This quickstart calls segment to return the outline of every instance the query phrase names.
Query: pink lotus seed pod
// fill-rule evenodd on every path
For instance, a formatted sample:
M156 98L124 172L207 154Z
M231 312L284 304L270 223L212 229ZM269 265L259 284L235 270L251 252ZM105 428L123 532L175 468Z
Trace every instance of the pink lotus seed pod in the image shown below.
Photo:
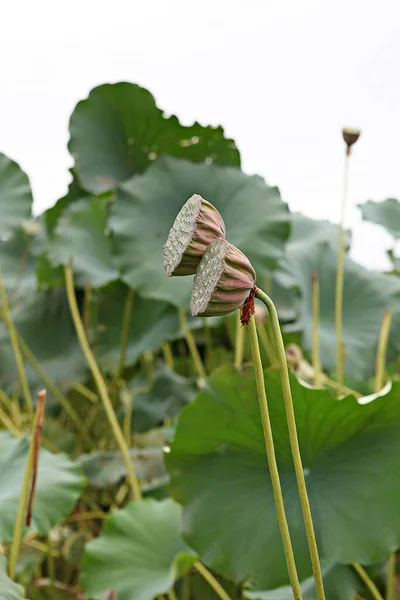
M164 268L169 276L182 276L195 274L198 265L209 244L218 238L225 239L225 225L221 215L215 207L198 194L194 194L186 202L178 214L171 229L164 247Z
M242 307L252 294L256 278L256 273L246 256L237 248L224 239L218 239L209 245L196 271L190 304L191 311L193 316L219 316L228 314Z
M350 150L351 146L355 144L359 138L361 134L361 130L355 128L345 127L342 131L343 138L347 146L347 153L350 154Z

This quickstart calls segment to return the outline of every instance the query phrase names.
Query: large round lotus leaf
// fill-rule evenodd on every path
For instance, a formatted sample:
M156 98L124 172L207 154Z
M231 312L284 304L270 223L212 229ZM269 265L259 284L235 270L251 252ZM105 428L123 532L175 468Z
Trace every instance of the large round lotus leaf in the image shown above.
M25 600L25 594L23 588L12 581L7 575L7 563L6 558L2 555L0 555L0 600Z
M119 278L112 252L111 238L107 230L107 218L109 198L104 196L75 202L65 209L59 218L52 234L48 251L50 259L55 265L65 265L69 259L73 258L73 270L78 284L82 286L89 284L93 287L99 287Z
M29 181L27 176L21 169L18 164L14 162L4 155L0 153L0 236L8 235L18 228L22 226L23 222L31 217L32 196Z
M105 592L110 589L114 590L119 600L152 600L155 596L166 593L178 578L188 570L196 559L196 555L185 544L180 533L181 508L170 499L160 501L148 500L132 503L122 510L113 512L106 521L101 536L87 545L81 571L81 585L86 594L96 600L102 599Z
M189 303L192 277L167 277L162 262L163 247L171 227L181 207L193 193L198 193L215 205L224 218L228 239L248 256L258 274L260 281L275 267L284 250L284 245L289 233L289 215L287 205L282 202L278 189L267 186L259 176L247 176L238 169L213 165L196 164L171 158L160 159L142 176L136 177L125 183L118 192L117 200L111 209L110 226L115 234L115 251L124 280L127 284L136 289L144 296L167 301L186 308Z
M93 89L88 98L79 102L71 116L69 149L76 163L76 171L83 187L92 192L97 193L116 188L122 182L134 175L143 172L158 156L167 155L186 158L195 162L202 162L206 160L228 165L240 166L240 156L233 140L225 138L222 127L202 126L196 122L190 126L182 126L175 116L166 117L161 109L156 106L155 99L149 91L134 84L122 82L115 84L105 84Z
M133 307L130 323L125 363L127 365L133 364L143 352L158 350L165 341L183 337L177 309L172 305L165 302L147 299L134 292ZM118 366L121 344L121 333L124 309L129 289L122 282L117 282L98 292L98 298L94 309L95 319L91 336L96 355L103 369L113 370ZM188 322L190 328L203 326L201 320L188 316ZM212 322L218 323L216 319L208 319Z
M334 566L323 570L323 577L326 600L348 600L356 596L363 586L360 580L356 575L352 568L344 565L334 565ZM247 600L293 600L293 592L291 586L285 586L277 589L265 591L250 591L244 593ZM317 600L314 578L310 577L304 581L301 585L303 600Z
M372 374L374 368L377 345L385 309L390 307L394 312L391 347L395 350L399 350L400 308L400 281L396 278L370 271L359 265L346 256L345 260L343 312L343 337L345 348L345 372L352 380L363 380ZM320 325L319 329L321 358L323 366L329 370L334 370L336 366L335 290L337 266L337 253L327 242L314 245L312 253L305 247L303 252L299 249L288 252L288 258L293 272L301 288L302 299L299 305L299 325L303 330L303 342L306 349L311 351L312 343L312 288L311 283L312 273L316 272L319 278L320 298Z
M361 210L362 216L364 220L369 221L382 226L396 239L400 239L400 204L399 200L393 198L389 198L382 202L377 202L369 201L364 204L358 205Z
M174 498L183 505L183 531L185 538L208 566L235 582L250 582L255 589L269 589L289 583L268 471L253 368L241 373L228 366L215 371L195 400L181 411L174 440L166 457L166 465L171 477L171 491ZM350 563L356 561L366 565L383 559L400 544L400 513L398 509L400 494L400 384L393 384L391 392L362 407L352 396L339 401L324 390L315 390L304 387L292 377L292 390L301 451L320 553L331 563ZM266 374L266 387L287 515L300 578L305 579L311 572L301 512L291 457L279 373L270 369Z
M37 530L40 535L45 535L53 526L61 521L69 514L83 490L84 478L81 468L73 463L63 454L54 455L42 448L40 452L37 484L33 509L32 529ZM12 538L18 503L21 491L29 445L29 441L25 438L17 440L7 432L1 431L0 438L0 538L3 542L8 541Z
M22 229L16 229L13 233L0 240L0 262L3 281L5 287L11 304L19 297L32 292L36 287L36 260L32 254L31 247L33 242L32 238L24 233Z
M69 389L72 383L82 380L86 375L88 370L74 330L64 289L55 289L42 292L36 292L19 301L12 313L15 327L18 333L32 352L42 368L51 379L63 389ZM0 382L2 387L12 391L18 378L14 357L9 339L9 335L4 323L0 323ZM43 385L38 375L27 360L26 369L29 383L33 386Z

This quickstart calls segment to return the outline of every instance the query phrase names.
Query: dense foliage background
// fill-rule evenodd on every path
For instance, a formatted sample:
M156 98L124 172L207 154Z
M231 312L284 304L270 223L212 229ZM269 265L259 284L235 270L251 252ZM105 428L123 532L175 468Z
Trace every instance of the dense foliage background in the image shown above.
M345 256L344 291L345 387L340 391L355 392L338 401L335 380L335 283L337 264L337 226L290 213L277 188L241 171L239 151L220 126L182 126L176 116L166 117L148 91L129 82L99 86L77 105L71 117L69 149L74 160L68 193L38 218L33 216L29 178L12 159L0 154L0 246L2 314L0 356L0 543L0 599L98 599L149 600L162 594L187 600L211 600L218 597L196 568L200 559L214 574L231 597L264 600L290 599L288 579L268 474L252 366L246 339L244 369L233 368L236 317L204 319L187 316L192 278L167 278L162 265L162 248L176 215L189 196L196 192L213 203L223 215L230 241L246 253L258 273L258 284L269 291L277 306L286 342L304 353L293 365L292 387L300 442L320 550L323 560L328 600L372 597L351 564L362 563L379 588L384 587L386 558L400 546L400 391L398 358L400 353L400 259L390 250L393 269L390 273L371 272ZM314 599L310 566L289 450L280 383L274 362L268 322L258 308L258 326L266 371L266 384L288 516L305 597ZM48 390L32 525L25 529L13 583L6 573L28 453L31 422L29 403L43 386ZM130 453L144 499L133 499L121 453L98 385L78 338L65 287L65 268L71 259L77 300L84 328ZM312 275L320 286L320 357L328 389L314 389L309 365L313 341ZM364 218L386 228L396 241L400 236L400 203L394 198L381 203L369 201L359 207ZM375 374L377 349L385 311L392 316L385 366L391 380L371 403L364 397L377 391ZM205 384L193 355L193 335L208 377Z

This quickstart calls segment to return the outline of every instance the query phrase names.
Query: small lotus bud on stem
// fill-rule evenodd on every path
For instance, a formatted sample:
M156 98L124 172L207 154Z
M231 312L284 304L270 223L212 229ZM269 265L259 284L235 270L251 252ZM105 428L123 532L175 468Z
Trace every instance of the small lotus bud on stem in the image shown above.
M228 314L246 305L244 318L249 318L254 311L254 299L256 274L251 264L245 255L237 248L223 239L218 239L209 245L197 269L194 281L190 305L192 316L219 316Z
M346 127L342 129L343 138L347 146L346 151L347 155L349 156L351 152L351 146L355 144L359 138L361 134L361 130L354 128Z
M163 249L164 255L164 268L169 276L181 276L194 274L209 244L216 240L225 238L225 225L221 215L215 207L197 194L195 194L188 199L179 212L171 229Z

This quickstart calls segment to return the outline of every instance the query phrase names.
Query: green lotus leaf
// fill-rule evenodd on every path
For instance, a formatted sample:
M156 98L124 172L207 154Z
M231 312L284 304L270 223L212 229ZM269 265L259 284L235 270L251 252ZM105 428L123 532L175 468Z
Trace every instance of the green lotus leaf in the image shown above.
M69 259L73 258L73 270L78 285L83 286L88 283L93 287L100 287L118 278L119 274L112 255L111 239L107 231L107 220L108 204L110 200L109 196L105 196L76 201L64 210L57 222L50 240L48 253L51 261L56 265L65 265Z
M158 426L167 418L173 418L178 415L181 408L192 400L196 394L197 388L195 381L186 378L172 371L165 366L161 366L153 375L153 383L149 391L142 391L134 394L134 417L132 420L132 431L140 433ZM147 382L146 377L139 376L133 379L129 387L129 391L145 387Z
M353 570L349 567L344 565L333 565L335 566L323 569L323 575L325 594L327 600L348 600L354 597L362 590L363 586ZM247 600L293 600L293 592L291 586L285 586L277 589L265 591L248 591L244 593ZM310 577L304 581L301 585L303 600L317 600L314 578Z
M9 301L12 305L16 300L33 291L37 287L36 274L36 270L37 262L32 253L32 245L34 242L31 236L26 235L22 229L16 229L13 233L0 240L0 259L3 282L9 297Z
M149 91L134 84L122 82L114 84L106 84L94 88L87 99L80 101L71 116L69 149L76 163L76 171L81 185L90 192L97 193L116 188L122 182L134 175L143 172L158 156L167 155L185 158L195 162L210 161L228 165L240 166L240 156L233 140L225 138L223 127L202 126L196 122L191 126L182 126L176 116L166 117L161 109L156 106L155 99Z
M81 381L86 375L88 370L76 336L75 330L71 318L64 288L45 291L33 293L17 303L12 312L15 329L32 352L42 368L50 378L64 390L68 390L74 381ZM2 387L8 391L13 390L18 379L15 361L9 339L9 335L4 323L0 323L0 380ZM32 387L43 386L43 383L30 363L26 360L26 370L29 383Z
M126 476L126 468L120 451L98 451L90 454L83 454L76 460L82 467L90 485L97 487L104 487L113 485L119 482L122 478ZM130 453L136 474L140 481L142 489L154 484L157 481L164 481L166 476L163 460L161 447L153 447L149 448L130 449Z
M228 240L245 253L256 270L260 281L270 274L283 254L284 245L289 233L289 215L287 205L282 202L278 189L267 186L259 176L247 176L238 169L216 165L196 164L172 158L159 159L144 175L135 177L121 186L117 194L117 200L111 208L110 226L115 235L115 252L121 271L123 280L145 297L167 301L184 308L189 306L192 277L167 278L162 262L163 247L171 227L181 207L193 193L198 193L215 205L224 219Z
M174 440L165 459L171 478L171 491L174 499L183 505L183 534L188 543L196 550L206 565L235 582L250 583L254 589L272 589L289 583L267 465L253 368L240 373L230 367L223 367L213 373L195 400L181 411ZM350 396L339 402L326 391L306 388L292 376L291 381L299 440L320 555L331 563L353 563L370 564L383 559L400 545L400 514L398 510L400 455L400 383L393 384L390 392L363 406ZM291 455L279 374L274 370L267 370L266 387L286 509L300 580L310 577L311 569Z
M4 155L0 153L0 236L7 236L23 225L24 221L31 218L31 209L33 201L31 190L28 177L22 170L19 165Z
M45 535L55 525L61 521L69 514L81 493L85 482L81 468L73 463L63 454L53 454L42 448L40 452L37 484L33 509L32 529L37 530L40 535ZM0 434L0 503L1 507L0 518L0 538L3 542L11 540L13 533L18 503L21 491L25 467L28 453L29 442L26 438L16 439L3 430Z
M7 563L6 558L2 555L0 555L0 600L24 600L26 597L23 588L15 583L8 577L7 572Z
M344 264L343 335L345 350L345 371L349 378L362 381L373 373L378 340L385 309L390 308L394 311L389 358L400 349L400 281L395 277L370 271L359 265L346 256ZM298 325L303 331L303 344L308 351L312 348L312 290L311 283L312 273L316 272L319 279L320 301L320 324L319 328L321 360L326 370L334 370L336 366L335 292L337 265L337 253L327 242L314 245L312 253L307 248L288 253L289 261L301 289L302 300L299 306L299 320Z
M165 341L183 337L178 312L175 307L168 303L143 298L135 292L133 302L133 308L130 322L125 364L130 365L136 362L143 352L158 350ZM94 311L96 315L96 321L93 325L91 335L94 350L99 361L104 370L113 370L117 368L120 355L121 339L121 332L124 308L129 288L120 282L116 282L99 291ZM189 328L202 326L201 320L192 317L188 318ZM210 325L219 323L216 319L209 319Z
M369 201L364 204L359 204L358 206L361 211L363 219L382 226L396 239L400 239L400 204L399 200L393 198L389 198L382 202Z
M86 594L95 600L101 600L106 591L112 589L116 592L118 600L152 600L155 596L166 593L173 585L176 579L184 575L197 558L184 542L180 533L181 508L170 499L159 501L149 499L132 503L122 510L113 512L107 519L101 535L86 546L81 573L81 585Z

